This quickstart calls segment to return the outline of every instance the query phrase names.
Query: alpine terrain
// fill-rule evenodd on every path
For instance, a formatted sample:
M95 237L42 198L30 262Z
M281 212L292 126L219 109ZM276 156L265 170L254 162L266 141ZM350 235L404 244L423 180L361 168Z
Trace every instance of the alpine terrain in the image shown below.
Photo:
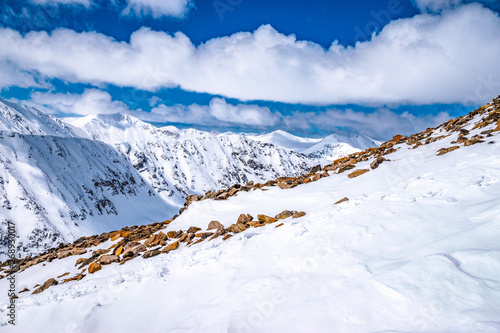
M497 332L500 328L500 105L500 98L470 113L411 136L397 135L380 146L351 154L297 176L283 177L260 183L237 184L213 193L189 196L179 217L156 223L137 220L135 225L88 237L47 251L38 256L3 262L1 271L0 288L7 289L10 275L17 278L19 320L15 326L3 323L3 332L332 332ZM6 318L8 308L4 306L2 318ZM3 305L9 301L2 293Z

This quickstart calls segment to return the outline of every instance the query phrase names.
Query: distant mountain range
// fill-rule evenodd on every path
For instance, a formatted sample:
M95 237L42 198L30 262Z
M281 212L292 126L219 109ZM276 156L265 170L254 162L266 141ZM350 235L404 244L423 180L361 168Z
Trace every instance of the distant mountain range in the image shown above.
M352 137L331 136L324 139L301 138L282 131L261 135L249 135L229 133L216 134L190 129L180 130L172 126L159 128L130 116L118 114L89 116L81 118L57 119L31 107L0 100L0 228L4 234L9 220L16 222L20 254L34 254L59 243L72 241L80 236L93 234L134 224L164 220L174 215L183 205L186 196L229 187L234 184L244 184L250 181L262 182L284 176L295 176L308 171L315 165L379 144L367 137ZM0 247L0 256L5 251Z

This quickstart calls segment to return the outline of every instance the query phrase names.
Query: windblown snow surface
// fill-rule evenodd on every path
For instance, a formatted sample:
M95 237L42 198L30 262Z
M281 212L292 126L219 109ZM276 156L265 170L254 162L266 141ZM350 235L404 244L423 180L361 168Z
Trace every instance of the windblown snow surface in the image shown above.
M123 265L115 263L79 281L54 286L39 295L19 294L17 326L2 326L2 332L498 332L500 328L500 146L497 134L484 143L458 149L443 156L435 156L439 148L450 147L457 135L412 150L405 144L377 169L351 180L346 173L333 175L315 182L284 190L277 187L240 194L225 201L207 200L193 203L181 216L169 225L167 231L193 226L205 228L211 220L218 220L227 227L242 213L275 215L285 209L306 211L307 215L298 219L285 219L282 228L273 223L258 229L251 228L224 241L219 238L148 259L137 258ZM18 290L30 287L66 272L76 273L75 256L32 267L17 275ZM1 279L0 290L7 290L7 279ZM337 205L333 203L346 196L350 201ZM360 162L356 168L367 168L369 162ZM7 304L6 293L1 295L1 304ZM103 249L110 245L109 241L100 245Z

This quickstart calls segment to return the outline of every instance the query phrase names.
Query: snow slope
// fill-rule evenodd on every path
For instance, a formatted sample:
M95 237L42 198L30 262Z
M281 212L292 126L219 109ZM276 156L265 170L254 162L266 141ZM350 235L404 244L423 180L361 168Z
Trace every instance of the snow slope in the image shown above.
M178 209L166 204L141 177L126 158L104 143L78 138L24 135L7 132L0 132L0 227L2 234L6 233L7 221L16 222L19 252L23 255L39 253L62 242L70 242L82 236L107 231L148 220L158 221L174 214ZM6 248L1 247L0 252L3 258Z
M322 139L305 138L293 135L285 131L281 130L278 130L273 132L265 134L259 135L248 135L248 137L254 140L261 142L276 145L274 146L285 148L294 151L298 152L302 152L320 142Z
M17 302L19 315L16 327L4 325L3 332L360 332L497 332L500 328L500 151L499 132L484 142L437 156L438 149L451 147L459 134L441 131L433 136L451 135L413 150L405 143L394 146L399 150L386 156L391 159L364 175L350 179L347 172L285 190L275 187L239 194L226 201L206 200L194 203L166 229L175 230L195 225L205 228L214 218L227 226L235 222L240 213L275 215L285 209L302 210L308 214L300 219L286 219L281 227L271 224L258 228L251 228L225 241L218 238L148 259L137 258L123 265L112 264L80 281L53 286L39 295L21 294ZM76 273L75 256L28 268L17 276L19 289L33 286L66 272ZM472 130L478 117L467 125L471 136L495 126ZM368 168L371 160L356 164L356 169ZM0 290L6 290L8 281L1 279ZM350 201L334 205L342 197L348 197ZM5 293L0 295L2 304L7 304ZM100 247L105 248L112 244L109 240Z
M134 166L159 194L164 200L173 205L182 206L187 195L195 193L202 194L209 190L225 188L237 183L243 184L249 181L264 181L283 176L294 176L308 171L317 161L296 153L267 144L257 142L239 134L214 134L193 129L179 130L172 126L158 128L133 117L119 114L111 115L94 115L81 118L66 119L67 122L85 131L92 139L99 140L112 145L130 159Z

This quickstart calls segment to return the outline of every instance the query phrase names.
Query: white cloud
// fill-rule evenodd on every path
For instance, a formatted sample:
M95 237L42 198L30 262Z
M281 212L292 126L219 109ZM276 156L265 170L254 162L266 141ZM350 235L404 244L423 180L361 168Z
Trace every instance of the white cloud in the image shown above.
M498 6L498 0L414 0L414 2L419 9L423 12L435 13L439 13L444 10L448 10L463 4L470 3L481 3L485 5L494 7Z
M179 18L183 18L194 6L193 0L127 0L127 6L123 12L125 15L134 13L137 15L150 15L155 18L158 18L162 16L170 16Z
M10 29L0 29L0 60L9 61L26 70L35 70L50 78L100 85L104 83L150 90L179 86L185 90L208 93L245 100L264 100L321 105L355 103L366 104L407 103L425 104L474 102L478 104L488 101L500 92L500 19L498 14L477 4L470 4L436 15L421 14L414 17L391 22L371 40L349 48L334 43L327 51L317 44L305 41L297 41L293 35L285 36L266 24L253 33L243 32L227 37L216 38L196 47L182 32L172 35L143 28L133 33L129 42L118 42L107 36L93 32L78 33L68 29L57 29L49 35L45 32L31 32L24 36Z
M93 1L91 0L29 0L33 3L39 5L82 5L87 8L91 5Z
M59 93L46 93L36 92L32 94L30 103L38 107L42 106L45 112L53 114L57 114L61 113L65 114L86 115L95 114L130 113L131 111L125 103L118 101L113 101L111 97L107 92L95 89L86 89L83 94Z

